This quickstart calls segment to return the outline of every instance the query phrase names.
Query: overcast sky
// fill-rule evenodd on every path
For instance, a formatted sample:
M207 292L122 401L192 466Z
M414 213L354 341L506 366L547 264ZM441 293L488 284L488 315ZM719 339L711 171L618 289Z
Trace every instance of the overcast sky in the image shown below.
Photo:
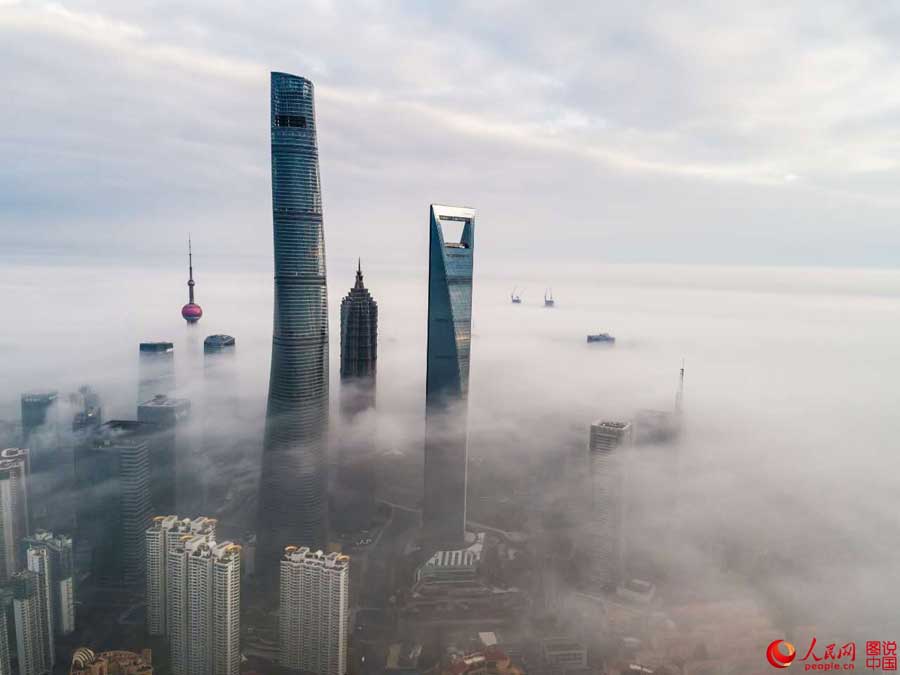
M323 2L40 2L0 0L0 248L8 255L60 252L81 256L180 256L188 229L206 255L238 254L271 265L268 72L282 69L315 81L328 255L401 263L424 256L428 202L467 204L478 209L480 261L625 261L781 265L895 266L900 246L900 147L900 4L884 1L704 2Z

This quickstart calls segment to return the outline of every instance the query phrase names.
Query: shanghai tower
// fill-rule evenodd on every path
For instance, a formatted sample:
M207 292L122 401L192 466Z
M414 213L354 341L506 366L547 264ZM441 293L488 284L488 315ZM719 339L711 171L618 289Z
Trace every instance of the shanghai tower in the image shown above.
M327 544L326 454L329 401L328 332L326 271L313 83L304 78L274 71L271 75L271 150L274 244L274 326L269 389L259 497L256 567L265 582L276 578L279 560L285 545L308 546L314 550Z
M465 539L467 463L467 409L471 332L473 261L475 238L475 210L467 208L432 205L430 211L430 250L429 257L425 465L423 523L423 538L428 546L444 550L461 548ZM451 231L461 231L458 239L446 236Z

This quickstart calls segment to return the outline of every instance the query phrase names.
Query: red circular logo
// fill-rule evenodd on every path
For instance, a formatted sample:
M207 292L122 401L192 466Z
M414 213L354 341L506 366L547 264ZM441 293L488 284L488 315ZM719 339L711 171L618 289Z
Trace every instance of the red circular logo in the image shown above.
M786 668L791 665L796 655L796 650L792 644L784 640L774 640L768 647L766 651L766 658L773 667L781 669Z

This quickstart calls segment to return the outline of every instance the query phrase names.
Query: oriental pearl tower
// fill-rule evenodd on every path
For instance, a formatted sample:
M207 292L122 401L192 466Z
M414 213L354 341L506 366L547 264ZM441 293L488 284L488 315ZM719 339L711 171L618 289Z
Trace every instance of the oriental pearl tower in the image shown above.
M181 312L182 316L189 325L195 324L202 316L202 309L194 300L194 289L195 283L193 279L192 260L191 241L189 236L189 279L187 283L189 292L189 302L183 306Z

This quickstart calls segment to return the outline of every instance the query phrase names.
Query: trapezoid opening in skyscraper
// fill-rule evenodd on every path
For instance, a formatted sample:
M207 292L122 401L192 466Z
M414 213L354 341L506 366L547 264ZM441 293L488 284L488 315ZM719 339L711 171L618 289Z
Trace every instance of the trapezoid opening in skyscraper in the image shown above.
M423 537L429 546L444 549L460 548L465 542L467 463L467 402L471 337L472 289L475 224L474 209L432 204L430 210L426 411L425 467L423 522ZM446 240L444 227L463 227L458 241Z
M273 342L258 512L257 571L268 582L277 575L277 563L286 544L300 544L315 549L325 546L327 537L326 456L329 403L328 326L325 254L313 83L295 75L275 72L271 73L271 146L275 287Z

